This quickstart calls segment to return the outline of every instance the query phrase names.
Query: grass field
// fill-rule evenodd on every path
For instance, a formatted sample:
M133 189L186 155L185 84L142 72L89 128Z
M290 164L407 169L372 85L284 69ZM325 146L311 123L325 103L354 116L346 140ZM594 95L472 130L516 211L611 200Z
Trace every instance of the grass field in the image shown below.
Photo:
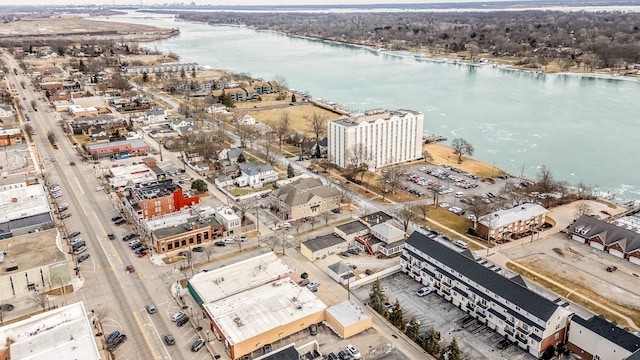
M433 163L438 165L443 164L447 164L462 169L463 171L472 173L482 178L493 177L503 174L504 172L498 168L489 164L485 163L469 158L463 156L461 165L457 163L457 156L452 148L436 143L423 145L423 149L429 152L433 158Z

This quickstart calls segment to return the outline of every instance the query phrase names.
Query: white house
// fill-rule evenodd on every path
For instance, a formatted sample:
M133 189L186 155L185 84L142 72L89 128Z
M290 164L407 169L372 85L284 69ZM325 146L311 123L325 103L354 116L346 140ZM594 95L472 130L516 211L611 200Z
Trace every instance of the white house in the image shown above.
M215 219L222 225L227 232L227 235L232 235L241 228L241 220L239 216L230 208L225 206L217 208L214 214Z
M263 164L261 165L253 163L242 163L237 165L239 166L241 171L241 175L235 179L236 184L240 187L250 186L256 188L264 186L263 184L277 181L278 177L277 173L275 172L270 164Z
M170 126L172 130L176 131L180 128L194 125L193 119L189 118L179 118L175 119L171 119Z
M167 109L163 108L164 107L157 106L152 109L148 112L146 114L145 118L143 119L143 123L146 124L154 123L163 122L166 120L166 116L168 115Z

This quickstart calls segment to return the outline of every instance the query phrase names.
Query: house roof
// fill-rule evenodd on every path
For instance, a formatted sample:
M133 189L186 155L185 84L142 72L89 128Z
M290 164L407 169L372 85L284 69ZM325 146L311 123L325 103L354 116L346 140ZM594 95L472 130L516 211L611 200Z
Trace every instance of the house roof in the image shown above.
M301 178L274 191L273 195L275 196L290 207L292 207L308 203L315 195L321 198L329 198L340 194L338 190L332 187L324 186L320 180L315 178Z
M331 234L320 236L302 243L306 248L313 252L331 247L341 243L346 242L345 240L338 236Z
M382 211L377 211L379 212L372 213L361 217L360 219L366 223L370 225L379 223L386 222L393 219L393 217Z
M615 344L633 353L640 350L640 337L637 336L626 330L621 328L614 324L599 316L594 316L587 320L575 314L570 321L577 323Z
M616 225L587 215L583 215L570 225L568 229L569 233L576 234L584 238L589 239L596 237L596 236L603 240L604 245L608 246L617 243L624 249L625 253L630 253L640 249L640 234L622 227Z
M249 176L260 175L258 174L262 173L274 170L270 164L243 163L238 164L238 165L241 171L245 174Z
M236 158L244 152L243 149L230 149L228 152L228 157L229 159Z
M435 241L423 234L416 231L406 240L406 244L411 246L432 257L442 263L456 270L457 273L493 293L498 295L527 312L546 322L560 306L521 285L508 279L450 248Z
M338 275L341 275L349 272L353 269L349 266L340 261L335 263L328 266L328 268Z
M510 209L496 211L479 218L479 222L491 229L499 228L518 221L535 218L549 212L545 208L537 204L529 203L524 203L526 204L519 205Z
M190 124L190 125L179 127L178 131L179 130L182 134L182 132L195 131L200 130L200 129L197 125L193 124Z
M361 222L357 220L356 220L349 222L335 227L347 235L354 234L361 231L368 229L366 225Z

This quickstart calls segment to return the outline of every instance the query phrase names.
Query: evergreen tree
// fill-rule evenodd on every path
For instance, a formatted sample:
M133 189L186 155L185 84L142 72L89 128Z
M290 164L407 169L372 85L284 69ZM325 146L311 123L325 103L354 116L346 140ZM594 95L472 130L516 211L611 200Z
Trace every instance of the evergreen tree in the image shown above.
M288 164L287 169L287 178L291 178L295 176L294 170L291 164Z
M237 163L242 163L246 162L246 161L245 157L243 153L241 153L237 158Z
M440 347L439 343L440 337L433 327L430 327L421 345L424 350L428 353L435 356L436 354L440 353Z
M450 360L460 360L462 359L460 351L456 340L455 337L454 337L448 346L444 349L443 350L447 355L447 359Z
M404 330L403 315L403 313L398 299L396 299L396 300L389 315L389 321L400 330Z
M230 94L227 94L223 89L223 91L220 97L219 98L219 102L229 108L235 107L233 99L232 99Z
M318 144L316 144L316 148L315 157L317 158L321 158L321 152L320 145Z
M372 308L377 312L382 315L386 316L387 310L385 306L384 307L385 297L384 292L381 287L379 279L376 279L374 282L369 294L369 301Z
M291 98L291 102L293 103L297 101L295 94L292 94Z
M420 333L420 324L416 321L415 317L412 317L409 323L409 325L406 329L405 333L411 340L415 341L418 337Z
M147 72L143 72L142 79L142 81L146 83L147 81L148 83L148 76Z

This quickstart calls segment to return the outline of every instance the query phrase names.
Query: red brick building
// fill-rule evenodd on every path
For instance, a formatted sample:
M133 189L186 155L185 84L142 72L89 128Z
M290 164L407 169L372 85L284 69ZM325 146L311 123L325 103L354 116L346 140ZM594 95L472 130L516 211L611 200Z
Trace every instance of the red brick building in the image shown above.
M151 148L144 141L135 139L135 140L118 141L109 143L97 144L88 144L84 147L92 159L96 160L99 159L125 155L134 156L143 156L148 154Z
M139 219L150 219L182 210L186 207L198 204L200 199L197 196L191 197L184 196L183 189L178 185L169 180L161 182L137 188L131 189L131 195L128 199L131 207Z

